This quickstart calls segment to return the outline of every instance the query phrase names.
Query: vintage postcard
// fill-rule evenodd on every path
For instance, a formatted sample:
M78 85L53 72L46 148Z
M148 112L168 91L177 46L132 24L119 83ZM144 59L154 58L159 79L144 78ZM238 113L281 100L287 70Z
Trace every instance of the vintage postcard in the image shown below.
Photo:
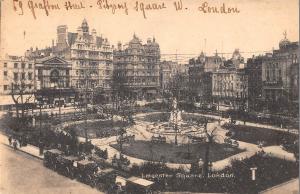
M299 194L299 9L299 0L285 0L0 0L0 172L0 194L155 194L222 193L245 194Z

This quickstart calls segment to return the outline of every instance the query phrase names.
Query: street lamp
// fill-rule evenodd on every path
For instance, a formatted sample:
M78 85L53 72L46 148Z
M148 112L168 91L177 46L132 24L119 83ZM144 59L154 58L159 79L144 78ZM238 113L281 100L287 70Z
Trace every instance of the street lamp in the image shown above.
M39 155L42 155L43 153L43 149L42 134L42 108L43 102L42 100L38 102L40 113L39 114Z

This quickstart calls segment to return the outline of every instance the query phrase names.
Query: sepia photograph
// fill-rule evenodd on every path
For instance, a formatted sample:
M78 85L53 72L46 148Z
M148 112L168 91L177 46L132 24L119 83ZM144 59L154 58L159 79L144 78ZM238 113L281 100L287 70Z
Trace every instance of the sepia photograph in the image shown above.
M0 0L0 194L210 194L299 194L299 0L286 0Z

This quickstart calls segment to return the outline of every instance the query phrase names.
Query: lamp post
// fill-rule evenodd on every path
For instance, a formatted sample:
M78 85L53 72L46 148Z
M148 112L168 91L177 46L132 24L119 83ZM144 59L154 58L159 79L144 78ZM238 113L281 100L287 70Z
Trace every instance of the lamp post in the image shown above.
M41 139L41 135L42 121L42 108L43 102L42 101L38 103L39 107L39 136Z
M44 145L43 147L42 136L42 109L43 101L40 101L39 104L39 113L40 111L39 116L39 155L42 155L43 153Z

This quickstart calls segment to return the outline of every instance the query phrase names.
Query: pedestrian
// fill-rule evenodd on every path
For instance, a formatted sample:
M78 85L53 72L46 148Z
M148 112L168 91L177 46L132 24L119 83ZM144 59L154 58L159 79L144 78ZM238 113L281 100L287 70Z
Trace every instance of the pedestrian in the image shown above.
M8 138L9 143L10 147L12 144L12 136L10 134Z
M17 150L17 142L14 138L13 143L14 150Z

